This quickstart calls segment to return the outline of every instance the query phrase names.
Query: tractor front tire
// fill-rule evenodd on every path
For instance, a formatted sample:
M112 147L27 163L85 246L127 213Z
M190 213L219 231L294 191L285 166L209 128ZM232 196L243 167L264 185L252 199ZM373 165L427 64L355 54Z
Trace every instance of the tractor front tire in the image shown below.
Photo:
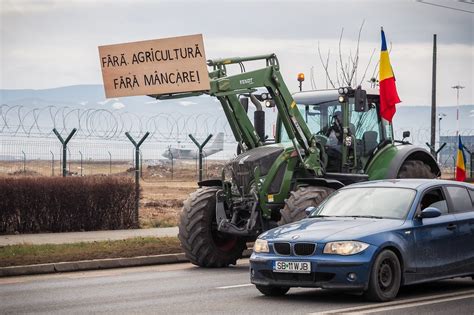
M406 160L402 165L399 171L397 178L436 178L436 174L434 174L429 166L422 161L418 160Z
M231 264L236 264L237 259L242 258L242 253L246 247L246 240L236 236L223 233L217 230L215 205L216 207L216 192L221 188L217 187L203 187L198 189L193 193L189 197L184 203L179 225L179 231L178 235L180 242L186 256L193 264L203 267L215 268L218 267L225 267Z
M292 191L289 198L285 200L285 204L284 208L280 211L281 215L281 218L278 224L281 225L294 222L302 219L306 217L305 210L309 207L316 207L328 196L334 191L334 189L320 186L308 186L306 187L299 187L296 191Z

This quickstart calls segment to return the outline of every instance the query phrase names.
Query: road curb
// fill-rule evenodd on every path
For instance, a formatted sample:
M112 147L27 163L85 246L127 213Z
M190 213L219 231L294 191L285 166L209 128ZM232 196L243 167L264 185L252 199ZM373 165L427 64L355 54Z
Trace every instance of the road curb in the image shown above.
M144 256L125 258L113 258L89 260L70 262L64 262L41 264L20 266L0 267L0 277L16 276L42 274L81 271L131 267L153 265L168 264L189 262L184 253L179 253L175 254L171 254ZM250 257L252 251L248 249L243 252L243 257Z

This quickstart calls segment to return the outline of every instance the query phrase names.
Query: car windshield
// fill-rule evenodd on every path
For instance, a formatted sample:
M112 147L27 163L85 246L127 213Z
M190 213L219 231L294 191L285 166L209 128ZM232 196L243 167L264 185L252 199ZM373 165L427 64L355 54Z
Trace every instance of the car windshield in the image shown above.
M338 190L310 214L310 217L332 216L337 217L366 217L373 218L404 219L407 215L416 193L414 189L402 188L362 187L361 187Z

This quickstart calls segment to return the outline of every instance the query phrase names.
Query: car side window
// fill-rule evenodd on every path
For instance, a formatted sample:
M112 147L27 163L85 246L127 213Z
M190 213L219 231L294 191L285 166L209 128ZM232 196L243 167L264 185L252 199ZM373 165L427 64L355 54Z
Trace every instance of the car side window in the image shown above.
M471 198L471 201L474 207L474 190L470 189L468 190Z
M447 214L448 212L448 208L446 200L442 191L441 188L435 188L424 193L424 194L420 202L420 211L423 210L428 207L434 207L440 210L442 214Z
M447 189L449 195L451 199L453 206L453 212L457 213L464 212L474 211L471 199L469 195L468 191L465 187L453 186L448 186Z

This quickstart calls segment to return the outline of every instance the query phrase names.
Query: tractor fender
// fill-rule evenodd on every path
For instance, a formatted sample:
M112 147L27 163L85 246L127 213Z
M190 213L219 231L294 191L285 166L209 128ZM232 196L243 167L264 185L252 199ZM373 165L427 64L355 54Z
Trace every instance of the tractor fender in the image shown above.
M390 144L375 154L368 166L366 171L370 180L383 179L388 179L397 178L400 169L405 161L410 160L418 160L422 161L431 168L431 170L438 178L441 173L440 169L436 161L429 152L418 146L410 144L395 145Z
M337 180L332 179L318 178L298 178L297 181L296 186L321 186L331 188L337 190L345 186L344 184Z
M198 184L199 187L214 187L212 186L218 187L222 187L223 183L221 179L206 179L208 180L199 181Z

